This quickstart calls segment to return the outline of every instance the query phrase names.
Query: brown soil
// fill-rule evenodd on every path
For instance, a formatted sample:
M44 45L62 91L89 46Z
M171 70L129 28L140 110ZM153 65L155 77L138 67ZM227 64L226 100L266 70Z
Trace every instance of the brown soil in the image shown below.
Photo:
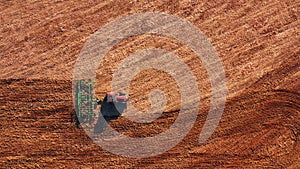
M0 1L1 18L0 37L1 66L0 83L0 168L204 168L264 168L300 168L300 94L300 90L299 11L300 3L296 1L279 0L271 1L227 1L154 1L80 1L47 0L43 1ZM219 125L210 139L202 145L197 140L206 116L211 98L210 91L210 82L205 68L190 49L176 40L166 37L148 34L134 37L123 41L107 54L106 61L98 71L97 91L108 90L112 72L120 61L136 50L151 47L166 49L180 56L192 70L198 82L198 86L201 90L201 107L197 120L192 130L180 144L163 154L149 158L139 159L120 157L103 150L87 136L82 128L76 129L70 117L73 109L72 98L72 73L77 56L90 35L107 23L128 14L148 11L156 11L169 13L186 19L193 23L207 35L218 52L223 63L227 80L228 94L225 110ZM152 136L165 130L173 123L178 111L178 95L176 83L166 73L155 70L150 70L141 73L133 79L130 90L132 101L140 110L148 109L149 104L145 95L158 86L169 96L166 112L153 124L146 125L134 124L122 117L109 123L121 133L135 137Z

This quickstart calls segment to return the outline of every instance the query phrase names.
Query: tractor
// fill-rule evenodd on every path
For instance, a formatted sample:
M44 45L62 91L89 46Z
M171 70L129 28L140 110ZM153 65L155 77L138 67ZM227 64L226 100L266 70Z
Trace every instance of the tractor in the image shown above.
M94 96L94 84L95 84L93 80L79 80L74 83L75 85L75 101L76 117L75 115L76 121L76 127L78 128L80 124L84 124L88 123L91 124L95 121L97 121L94 127L94 133L100 133L106 128L106 124L104 120L107 122L113 119L117 119L124 111L127 107L127 102L129 101L129 97L126 92L105 92L105 97L101 100ZM99 114L97 120L97 114L93 111L99 110L99 106L100 108Z
M125 110L127 107L127 103L129 100L129 98L126 92L121 92L117 93L111 92L107 92L103 100L104 101L100 101L96 102L101 106L97 122L95 126L94 127L94 133L100 133L104 131L106 127L107 122L108 122L111 120L117 119ZM101 116L100 114L101 112Z

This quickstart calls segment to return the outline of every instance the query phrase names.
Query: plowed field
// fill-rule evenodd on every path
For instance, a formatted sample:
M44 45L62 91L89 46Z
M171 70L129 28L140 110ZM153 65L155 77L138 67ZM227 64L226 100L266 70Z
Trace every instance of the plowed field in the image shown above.
M12 1L0 0L0 59L0 168L264 168L300 168L300 55L299 44L300 34L299 29L300 5L299 1L278 0L272 1L191 1L187 0L177 1L126 1L122 0L114 1L77 1L51 0L37 1L33 0L21 1ZM151 47L161 48L177 54L191 69L196 78L201 94L201 107L194 127L181 143L163 154L152 157L139 159L121 157L104 150L93 142L86 134L82 128L76 128L71 116L73 111L72 92L72 76L77 57L84 44L90 36L105 24L129 14L152 11L168 13L190 21L206 34L220 56L225 71L228 93L224 112L219 125L209 140L202 144L198 143L198 138L206 118L211 98L209 77L202 63L188 47L175 39L151 34L135 36L121 42L110 51L98 71L96 93L108 90L113 71L118 63L136 50ZM110 125L120 132L133 137L150 137L168 129L177 117L179 105L178 99L179 93L176 84L168 74L155 70L147 70L135 76L130 87L131 101L140 111L149 109L148 94L152 89L158 88L165 91L168 100L167 110L153 124L134 124L124 117L111 121Z

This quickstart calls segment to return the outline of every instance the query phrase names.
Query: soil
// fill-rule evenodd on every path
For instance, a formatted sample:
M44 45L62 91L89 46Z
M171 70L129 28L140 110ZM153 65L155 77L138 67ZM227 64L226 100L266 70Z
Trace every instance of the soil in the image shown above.
M300 3L296 1L281 0L253 1L192 1L188 0L132 1L121 0L113 1L77 1L49 0L7 1L1 0L0 5L1 16L0 39L0 127L0 168L296 168L300 168L300 70L299 29ZM82 127L76 128L73 119L72 80L75 62L84 44L93 33L106 24L123 16L139 12L154 12L152 11L171 14L190 21L206 34L220 56L225 70L228 93L224 112L219 125L209 140L202 144L198 143L198 138L207 115L211 99L210 81L204 65L188 47L177 40L169 37L148 34L132 37L121 42L108 53L104 62L100 64L97 76L96 93L100 95L102 91L110 90L109 86L113 71L121 61L136 50L151 47L161 48L177 54L191 69L196 78L201 94L201 107L195 124L189 134L177 146L162 154L153 157L136 159L114 155L95 144L86 134ZM111 121L110 125L118 131L131 137L150 137L167 130L177 117L180 106L178 87L173 79L164 72L156 70L147 70L137 75L131 82L130 91L131 103L143 112L149 108L148 93L158 88L165 92L168 102L166 110L154 123L146 124L133 123L124 117Z

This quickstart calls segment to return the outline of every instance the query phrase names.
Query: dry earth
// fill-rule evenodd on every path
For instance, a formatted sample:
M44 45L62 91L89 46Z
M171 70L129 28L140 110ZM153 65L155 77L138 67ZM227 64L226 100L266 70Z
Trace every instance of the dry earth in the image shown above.
M270 1L168 1L164 0L158 1L90 1L37 0L15 1L0 0L1 25L0 30L0 70L0 168L296 168L300 168L300 74L299 27L300 5L299 1L278 0ZM171 51L181 57L192 70L198 82L198 86L201 91L201 107L196 123L191 131L180 144L163 154L157 156L141 159L126 158L109 153L98 146L87 136L82 128L76 129L70 118L73 109L72 98L72 75L77 56L90 35L107 23L128 14L151 11L164 12L178 16L191 22L207 35L219 54L225 70L228 92L226 107L219 125L210 139L202 145L197 140L208 111L211 95L208 75L202 63L188 47L175 39L151 34L132 37L121 42L108 53L97 74L97 92L109 89L109 84L112 74L118 63L136 50L155 47ZM146 125L133 123L122 117L110 122L113 127L124 134L135 137L152 136L168 129L177 116L179 92L175 82L166 73L155 70L149 70L141 73L132 80L130 91L133 104L141 110L149 108L146 96L152 89L159 88L169 96L166 112L153 123Z

